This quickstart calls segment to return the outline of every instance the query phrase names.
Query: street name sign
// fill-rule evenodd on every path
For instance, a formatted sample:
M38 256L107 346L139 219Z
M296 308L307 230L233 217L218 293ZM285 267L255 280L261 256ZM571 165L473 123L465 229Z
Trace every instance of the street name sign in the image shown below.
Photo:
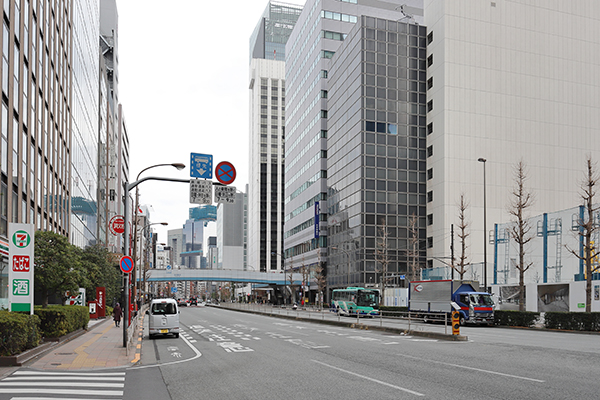
M212 155L196 153L191 153L190 170L190 177L197 178L208 179L212 179L212 175L213 157Z
M236 197L236 187L230 186L224 186L214 185L214 203L227 203L231 204L235 203Z
M212 181L197 179L190 179L190 203L201 204L212 204Z
M9 276L8 289L9 311L17 311L33 313L34 293L34 224L9 223Z

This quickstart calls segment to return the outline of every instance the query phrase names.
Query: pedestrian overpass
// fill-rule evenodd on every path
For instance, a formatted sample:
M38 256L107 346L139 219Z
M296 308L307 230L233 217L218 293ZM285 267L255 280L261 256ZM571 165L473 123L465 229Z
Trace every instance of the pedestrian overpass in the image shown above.
M281 286L292 285L301 285L303 280L302 274L294 272L290 283L290 274L267 272L217 269L149 269L146 281L149 282L182 281L202 281L225 282L261 284Z

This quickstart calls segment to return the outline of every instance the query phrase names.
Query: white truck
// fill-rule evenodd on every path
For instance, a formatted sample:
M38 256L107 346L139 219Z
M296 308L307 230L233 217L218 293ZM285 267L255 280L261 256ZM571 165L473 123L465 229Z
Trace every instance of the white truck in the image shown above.
M460 311L460 324L481 324L494 325L494 302L491 294L479 291L479 283L475 281L443 280L432 280L430 281L414 281L409 283L409 311L417 314L428 320L441 320L451 316L453 310Z

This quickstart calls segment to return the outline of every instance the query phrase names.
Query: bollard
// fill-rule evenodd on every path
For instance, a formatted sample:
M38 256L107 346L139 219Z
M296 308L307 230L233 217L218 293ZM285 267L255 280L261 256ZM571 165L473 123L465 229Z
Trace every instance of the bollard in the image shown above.
M457 311L453 311L452 314L452 335L460 335L460 313Z

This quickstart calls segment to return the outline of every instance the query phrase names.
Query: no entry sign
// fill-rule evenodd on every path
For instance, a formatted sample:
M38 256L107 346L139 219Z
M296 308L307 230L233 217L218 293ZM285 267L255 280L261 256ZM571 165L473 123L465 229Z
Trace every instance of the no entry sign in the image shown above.
M226 185L233 183L236 177L236 172L235 168L231 162L223 161L218 164L215 170L215 175L218 181L223 184Z

